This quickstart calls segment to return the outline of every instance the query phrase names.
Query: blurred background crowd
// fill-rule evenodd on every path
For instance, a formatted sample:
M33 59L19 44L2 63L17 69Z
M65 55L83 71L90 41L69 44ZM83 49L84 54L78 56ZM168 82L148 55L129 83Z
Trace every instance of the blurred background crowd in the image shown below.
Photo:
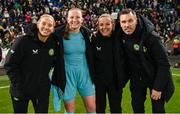
M25 34L27 30L27 25L30 23L36 23L40 15L44 13L49 13L55 18L56 22L56 27L63 23L65 23L65 19L68 9L74 7L80 7L83 11L84 21L84 25L93 31L96 31L96 22L99 15L106 12L111 14L114 19L117 19L117 15L119 11L120 11L124 8L131 8L135 10L139 13L150 19L155 26L155 30L158 32L161 37L163 42L167 49L169 54L175 55L180 54L180 0L0 0L0 43L1 49L8 49L11 45L13 43L14 39L21 35Z

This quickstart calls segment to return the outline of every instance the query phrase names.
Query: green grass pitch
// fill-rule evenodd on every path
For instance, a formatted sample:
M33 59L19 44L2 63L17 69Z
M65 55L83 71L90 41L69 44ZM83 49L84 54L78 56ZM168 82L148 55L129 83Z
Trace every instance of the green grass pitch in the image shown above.
M0 113L13 113L13 110L9 93L9 81L7 76L0 76ZM180 113L180 107L179 109L180 103L180 69L172 69L174 84L175 82L175 92L173 96L169 102L167 103L166 104L166 112L169 113ZM122 107L123 113L132 113L131 100L129 88L129 84L127 84L123 91ZM80 96L77 93L76 102L76 111L74 112L84 113L85 111L85 109L82 101ZM145 103L145 109L147 113L151 113L151 105L149 93L148 91L147 99ZM52 100L52 96L50 96L49 113L54 113L53 108ZM34 112L31 102L30 103L29 107L28 112ZM62 102L61 114L62 113L64 112L64 107ZM107 102L107 107L106 111L107 113L110 112L108 107L109 107Z

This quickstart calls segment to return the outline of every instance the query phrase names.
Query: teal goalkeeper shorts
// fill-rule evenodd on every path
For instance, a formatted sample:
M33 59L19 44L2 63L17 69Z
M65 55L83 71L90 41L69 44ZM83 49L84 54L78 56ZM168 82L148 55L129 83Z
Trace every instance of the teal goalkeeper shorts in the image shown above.
M74 100L76 95L76 91L78 90L78 91L81 96L94 96L95 94L95 87L93 83L92 82L90 75L89 70L87 66L88 65L79 65L75 66L65 64L67 65L65 65L66 73L66 84L64 93L63 97L64 101L69 101Z

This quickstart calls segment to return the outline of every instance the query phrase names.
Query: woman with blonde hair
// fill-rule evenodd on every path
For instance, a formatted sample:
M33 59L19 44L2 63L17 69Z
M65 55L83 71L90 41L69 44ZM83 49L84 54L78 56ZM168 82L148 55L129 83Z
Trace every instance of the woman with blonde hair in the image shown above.
M125 82L123 78L124 74L123 73L123 63L122 65L123 60L123 56L122 54L123 52L119 46L118 48L118 43L119 43L115 37L114 29L115 27L113 19L112 19L110 14L103 14L98 18L97 23L97 27L98 31L94 36L92 39L92 43L94 59L95 69L95 78L96 98L96 112L99 113L105 113L106 103L106 93L108 96L109 104L111 113L121 113L121 106L122 90L123 86L124 88Z
M55 59L57 43L54 39L56 39L54 34L53 36L52 32L54 31L55 22L54 19L51 15L45 14L40 17L40 18L37 23L38 24L33 24L26 35L20 37L15 40L7 55L6 60L4 65L11 83L10 86L10 93L13 105L14 113L27 113L28 109L28 104L31 99L35 112L36 113L47 113L48 111L49 102L50 82L49 75L48 75L50 70L53 66L54 60Z

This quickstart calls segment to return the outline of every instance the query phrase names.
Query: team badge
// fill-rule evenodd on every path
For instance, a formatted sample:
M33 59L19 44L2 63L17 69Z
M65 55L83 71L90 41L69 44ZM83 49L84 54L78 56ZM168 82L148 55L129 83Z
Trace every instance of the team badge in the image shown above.
M134 44L134 46L133 44L134 50L139 51L139 45L138 44Z
M54 49L51 48L49 51L49 55L52 56L54 55Z

